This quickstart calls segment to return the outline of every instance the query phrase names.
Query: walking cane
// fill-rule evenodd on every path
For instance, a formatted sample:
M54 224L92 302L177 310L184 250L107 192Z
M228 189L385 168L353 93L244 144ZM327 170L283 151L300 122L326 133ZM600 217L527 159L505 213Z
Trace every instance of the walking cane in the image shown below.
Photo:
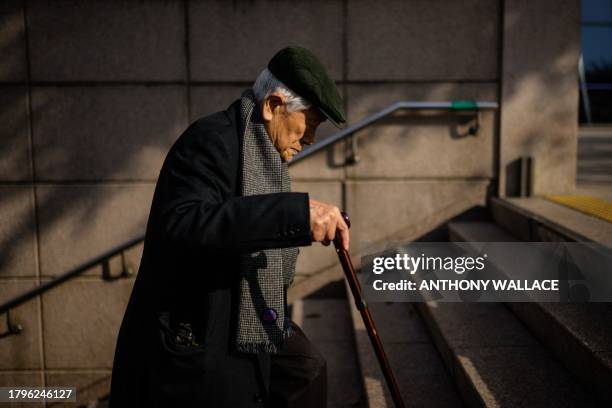
M348 252L343 247L338 233L333 242L341 264L353 296L356 306L360 313L379 362L396 408L404 408L405 406L396 381L384 350L373 319L366 303L362 296L361 288ZM343 218L350 229L350 221L348 215L342 211Z

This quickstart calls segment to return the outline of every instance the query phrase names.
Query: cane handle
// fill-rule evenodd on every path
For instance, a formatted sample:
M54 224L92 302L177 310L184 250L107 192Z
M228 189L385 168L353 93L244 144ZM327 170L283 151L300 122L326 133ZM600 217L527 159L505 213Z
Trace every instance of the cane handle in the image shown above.
M342 210L341 215L342 217L349 229L351 226L351 225L349 217L347 213L343 211Z

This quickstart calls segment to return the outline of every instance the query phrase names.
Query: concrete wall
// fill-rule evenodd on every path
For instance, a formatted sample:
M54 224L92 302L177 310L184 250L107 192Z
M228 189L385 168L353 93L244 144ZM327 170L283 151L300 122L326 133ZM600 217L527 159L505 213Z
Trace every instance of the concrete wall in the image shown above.
M398 100L435 101L472 98L502 102L502 119L494 112L483 113L481 131L475 136L460 136L460 118L429 112L386 120L357 135L361 162L345 167L345 144L341 143L291 168L295 189L346 208L353 218L353 250L356 255L371 241L415 238L471 206L484 203L487 188L505 162L524 152L523 146L538 146L529 152L537 155L538 192L567 183L572 176L577 101L574 54L579 35L574 19L579 2L569 1L549 12L554 3L477 0L458 2L422 0L400 1L163 1L156 2L7 0L0 7L0 303L63 272L144 231L156 177L168 148L190 121L229 105L253 80L276 50L288 44L302 44L319 55L341 87L351 123ZM35 384L78 384L82 402L107 390L116 333L133 279L108 282L100 280L100 267L16 309L11 316L25 327L21 335L0 339L0 385ZM311 291L340 275L332 249L315 246L303 249L292 297ZM128 252L128 259L137 267L141 248ZM319 132L324 137L334 131L328 123ZM116 274L119 262L114 258L112 268Z
M503 61L501 89L500 164L500 195L504 194L505 177L507 165L522 156L532 157L532 192L538 195L544 194L567 193L575 188L578 120L578 100L577 69L580 52L580 2L575 0L556 1L552 0L537 1L519 0L505 2L502 55Z

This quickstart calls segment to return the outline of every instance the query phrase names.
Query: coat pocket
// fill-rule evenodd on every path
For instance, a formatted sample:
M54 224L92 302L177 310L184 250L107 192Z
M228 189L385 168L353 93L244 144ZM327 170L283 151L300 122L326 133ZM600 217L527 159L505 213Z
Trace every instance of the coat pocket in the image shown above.
M176 376L181 377L197 374L204 374L207 364L207 347L203 342L191 329L180 322L171 324L171 317L169 312L161 312L158 317L158 323L156 333L157 338L155 342L157 353L155 364L157 371L160 371L160 375Z
M158 317L158 333L160 344L164 350L172 355L181 356L197 355L204 353L206 349L201 331L195 330L190 322L171 322L170 312L161 312Z
M150 391L151 399L159 406L183 406L188 407L195 406L194 401L205 402L210 391L207 378L210 364L208 351L206 345L198 343L194 336L196 344L185 344L183 340L176 338L185 334L178 332L175 324L171 325L170 313L164 312L159 314L153 342L154 353L150 357L148 362L149 366Z

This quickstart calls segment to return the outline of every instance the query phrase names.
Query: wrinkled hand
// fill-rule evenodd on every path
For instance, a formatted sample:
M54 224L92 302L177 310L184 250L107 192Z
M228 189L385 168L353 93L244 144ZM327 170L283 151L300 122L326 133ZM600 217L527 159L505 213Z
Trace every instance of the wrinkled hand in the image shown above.
M313 242L321 242L326 246L330 244L338 233L343 246L348 252L349 246L349 229L344 220L339 209L336 206L315 200L309 199L310 213L310 219L311 233Z

